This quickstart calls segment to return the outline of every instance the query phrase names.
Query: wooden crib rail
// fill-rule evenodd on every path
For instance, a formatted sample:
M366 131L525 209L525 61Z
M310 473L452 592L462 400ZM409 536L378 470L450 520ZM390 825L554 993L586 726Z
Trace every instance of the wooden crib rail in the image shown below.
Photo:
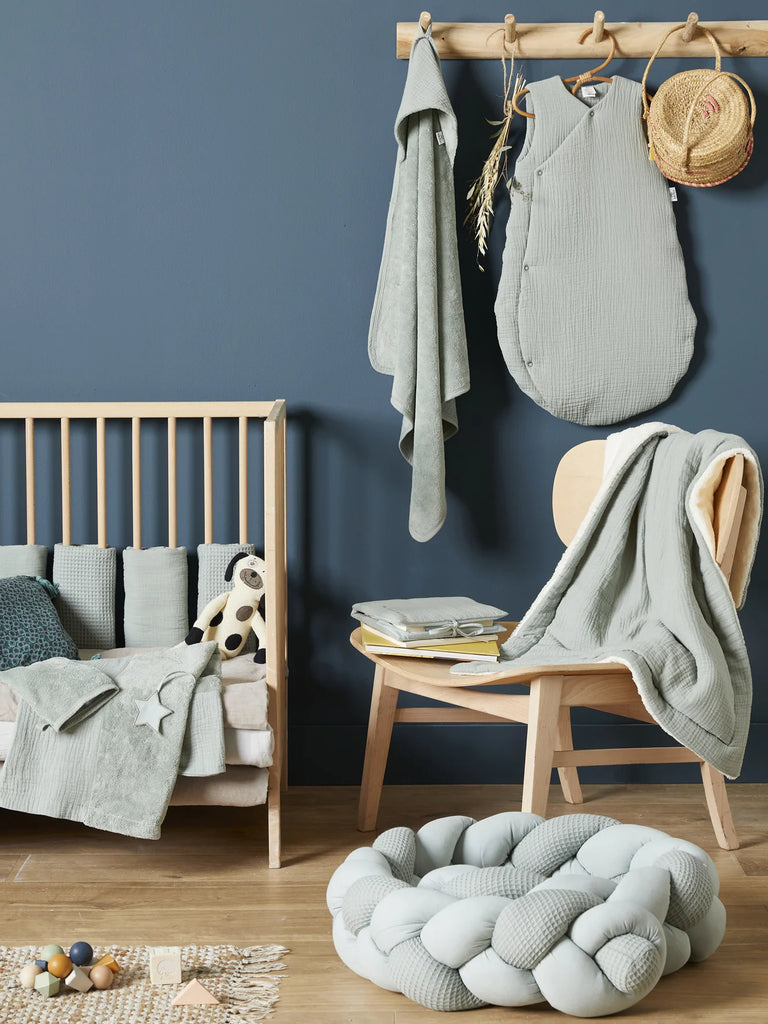
M25 426L26 504L26 525L27 543L36 543L35 424L36 420L56 420L60 421L62 543L72 544L72 518L70 425L73 420L85 420L95 423L96 446L97 545L107 547L107 501L106 424L108 420L131 420L132 545L138 548L142 546L141 508L141 435L142 419L164 419L167 423L168 497L168 545L174 547L178 544L177 423L179 419L201 420L203 432L203 479L204 541L212 544L214 535L213 425L215 419L236 420L238 424L238 543L249 541L248 516L248 422L257 419L264 420L265 501L273 511L280 502L268 488L284 488L284 479L275 479L275 465L284 473L284 451L276 463L274 446L284 442L285 405L283 399L271 402L138 402L0 403L0 420L20 420Z

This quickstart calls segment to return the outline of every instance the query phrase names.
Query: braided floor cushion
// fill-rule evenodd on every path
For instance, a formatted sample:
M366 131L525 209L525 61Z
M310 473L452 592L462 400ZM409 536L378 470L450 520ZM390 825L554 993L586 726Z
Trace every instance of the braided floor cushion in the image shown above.
M327 904L332 914L334 945L343 962L359 975L432 1009L465 1010L489 1005L520 1006L545 1001L565 1013L586 1017L613 1014L636 1003L652 990L662 975L710 956L722 942L726 911L718 898L719 878L709 854L690 843L645 826L622 824L608 817L576 813L547 820L527 812L504 812L478 821L465 816L440 817L415 832L402 826L382 833L372 846L355 849L335 871L327 888Z

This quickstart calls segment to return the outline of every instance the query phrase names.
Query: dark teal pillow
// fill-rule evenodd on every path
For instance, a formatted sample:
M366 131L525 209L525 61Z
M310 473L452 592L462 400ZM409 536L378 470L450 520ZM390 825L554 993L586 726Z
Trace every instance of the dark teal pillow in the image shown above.
M29 576L16 576L0 579L0 670L23 666L55 657L63 657L76 660L80 657L75 643L62 626L53 603L56 587L46 580Z

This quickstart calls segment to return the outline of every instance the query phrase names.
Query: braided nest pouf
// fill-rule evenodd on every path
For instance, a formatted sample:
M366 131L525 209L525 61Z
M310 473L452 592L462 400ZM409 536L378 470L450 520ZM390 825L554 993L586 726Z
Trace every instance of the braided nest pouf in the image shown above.
M477 821L470 817L454 816L433 820L416 833L404 826L381 833L372 846L355 849L332 875L327 892L336 950L347 967L381 987L401 993L432 1010L465 1010L489 1005L518 1006L544 1001L566 1013L586 1017L615 1013L638 1002L653 989L661 976L712 955L724 937L725 910L717 895L720 881L711 858L699 847L649 827L622 824L608 817L576 813L547 820L524 812L506 812Z

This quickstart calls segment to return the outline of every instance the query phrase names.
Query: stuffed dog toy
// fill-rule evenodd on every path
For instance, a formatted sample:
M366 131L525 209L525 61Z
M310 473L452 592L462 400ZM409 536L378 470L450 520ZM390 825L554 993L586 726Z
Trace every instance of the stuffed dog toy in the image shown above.
M257 556L240 552L233 557L225 571L225 582L233 582L232 589L216 596L202 609L185 640L187 645L213 640L217 642L223 659L229 659L240 653L251 629L256 636L258 646L253 660L262 664L266 662L266 625L259 611L259 602L265 590L265 562Z

